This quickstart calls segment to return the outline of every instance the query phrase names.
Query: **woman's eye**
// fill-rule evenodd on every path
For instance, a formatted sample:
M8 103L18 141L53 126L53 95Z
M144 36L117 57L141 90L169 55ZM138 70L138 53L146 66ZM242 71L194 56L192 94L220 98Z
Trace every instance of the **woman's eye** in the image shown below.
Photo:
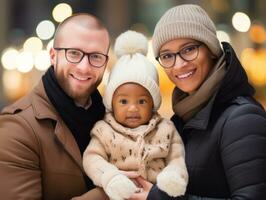
M164 54L159 57L163 60L172 59L174 56L174 54L170 53L166 53L168 54Z
M181 51L182 54L188 54L196 50L197 46L194 45L192 46L187 47L182 50Z

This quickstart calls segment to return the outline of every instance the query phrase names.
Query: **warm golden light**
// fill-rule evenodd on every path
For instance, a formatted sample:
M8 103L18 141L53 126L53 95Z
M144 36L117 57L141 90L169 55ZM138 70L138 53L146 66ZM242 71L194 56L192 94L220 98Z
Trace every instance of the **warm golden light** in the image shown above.
M22 74L15 70L9 70L3 72L3 77L2 82L3 80L3 86L4 92L6 96L9 100L13 101L19 98L24 95L28 91L29 87L29 85L27 79L24 79Z
M261 86L266 85L266 49L262 49L254 50L256 49L246 48L241 54L241 60L246 71L250 80L253 84L257 86Z
M251 26L249 33L250 39L254 42L262 44L263 43L266 41L266 31L263 26L258 24L255 24Z

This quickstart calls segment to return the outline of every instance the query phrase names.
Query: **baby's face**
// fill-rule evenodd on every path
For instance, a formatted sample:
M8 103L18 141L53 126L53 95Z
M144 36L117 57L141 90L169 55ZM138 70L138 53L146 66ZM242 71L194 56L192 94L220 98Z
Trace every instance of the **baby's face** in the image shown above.
M131 128L135 128L141 125L148 123L152 116L153 102L153 100L150 94L147 89L138 84L134 83L127 83L118 87L115 91L113 95L112 104L115 120L124 126Z

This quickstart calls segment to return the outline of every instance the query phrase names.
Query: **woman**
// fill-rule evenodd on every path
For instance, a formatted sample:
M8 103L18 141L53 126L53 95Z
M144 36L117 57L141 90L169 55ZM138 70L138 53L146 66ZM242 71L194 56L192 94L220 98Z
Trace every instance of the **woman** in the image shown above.
M246 199L259 200L266 199L266 116L265 111L253 97L254 90L248 82L247 76L230 44L222 43L222 49L217 38L214 24L204 10L196 5L181 5L168 10L161 18L156 25L153 37L154 54L169 78L175 84L172 99L174 115L172 119L181 135L185 145L186 155L186 162L189 174L189 182L185 196L174 199L195 199ZM144 191L134 199L148 198L153 200L162 199L173 199L155 187L139 177L137 180L144 186Z

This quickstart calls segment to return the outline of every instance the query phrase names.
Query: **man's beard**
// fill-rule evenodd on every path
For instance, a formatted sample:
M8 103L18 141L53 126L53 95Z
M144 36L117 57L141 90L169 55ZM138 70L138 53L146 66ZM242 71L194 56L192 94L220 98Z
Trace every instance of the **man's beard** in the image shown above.
M67 77L64 76L64 73L59 73L57 70L57 66L54 66L55 75L58 81L58 83L60 86L68 96L72 98L75 102L77 102L81 99L86 99L86 101L87 101L93 91L95 91L101 80L98 80L94 83L92 83L85 88L85 89L83 88L79 90L78 88L74 89L71 85ZM58 63L55 64L58 65Z

